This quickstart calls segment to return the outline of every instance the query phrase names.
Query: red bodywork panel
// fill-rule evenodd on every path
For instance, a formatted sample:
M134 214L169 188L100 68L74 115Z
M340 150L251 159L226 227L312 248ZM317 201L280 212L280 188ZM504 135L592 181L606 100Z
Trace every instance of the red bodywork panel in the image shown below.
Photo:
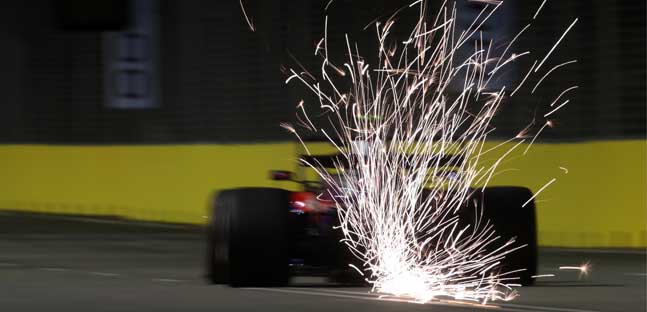
M335 202L329 199L326 199L327 196L322 195L318 196L310 192L291 192L289 196L289 204L292 209L300 211L311 214L314 213L326 213L332 210L336 209Z

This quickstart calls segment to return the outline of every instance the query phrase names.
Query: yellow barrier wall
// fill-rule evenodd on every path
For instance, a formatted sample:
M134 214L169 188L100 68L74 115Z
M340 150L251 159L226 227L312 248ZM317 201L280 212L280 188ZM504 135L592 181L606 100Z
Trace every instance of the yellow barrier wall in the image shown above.
M222 145L104 146L0 145L0 208L27 211L121 216L141 220L192 223L203 223L207 199L214 190L242 186L263 186L295 188L293 183L272 181L267 178L269 169L293 170L297 149L294 143L274 143L268 144ZM490 185L520 185L529 187L535 192L554 177L558 179L537 197L537 208L540 245L570 247L647 247L646 156L647 140L555 144L534 144L526 156L521 155L525 146L521 147L501 164ZM319 144L313 150L327 150L327 146Z
M115 215L144 220L195 223L203 222L207 196L216 189L245 186L281 186L285 184L268 180L268 169L293 169L295 156L293 143L261 145L180 145L158 146L41 146L17 145L0 147L0 208L46 212Z
M492 179L491 185L520 185L528 187L535 193L555 177L556 181L539 194L536 199L539 237L539 243L543 246L576 247L647 247L647 185L646 181L647 141L609 141L604 142L569 143L565 144L534 144L525 156L523 152L526 146L520 146L499 167L497 176Z

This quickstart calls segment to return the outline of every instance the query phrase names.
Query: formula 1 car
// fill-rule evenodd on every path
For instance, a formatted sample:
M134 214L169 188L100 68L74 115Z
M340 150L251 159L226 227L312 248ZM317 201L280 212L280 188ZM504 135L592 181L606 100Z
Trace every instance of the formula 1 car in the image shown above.
M276 188L251 187L222 190L213 196L207 232L206 276L209 282L216 284L228 284L235 287L267 286L285 286L292 275L307 275L328 276L332 282L348 285L361 285L365 283L364 278L347 264L357 262L344 245L339 242L342 237L341 230L332 228L338 223L337 208L334 201L317 196L325 190L325 183L295 179L294 173L286 171L271 171L271 179L299 182L302 190L292 191ZM532 285L537 266L537 245L534 201L520 208L533 195L526 187L489 187L474 192L474 199L483 204L483 216L492 223L497 234L504 238L516 237L516 244L527 246L507 255L502 263L502 272L526 268L517 274L521 285ZM318 155L309 157L309 163L318 163L331 169L340 155ZM458 213L467 222L474 218L473 213Z

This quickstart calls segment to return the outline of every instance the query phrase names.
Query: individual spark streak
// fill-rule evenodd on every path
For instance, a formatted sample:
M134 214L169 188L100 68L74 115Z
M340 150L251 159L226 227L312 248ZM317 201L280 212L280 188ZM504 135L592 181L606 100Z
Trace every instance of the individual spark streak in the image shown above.
M492 178L497 167L498 167L502 160L506 158L508 154L509 154L513 151L519 146L526 141L523 139L516 144L502 155L491 167L489 170L490 173L488 174L483 186L482 189L483 190L486 188L489 183L490 179Z
M522 30L518 32L515 36L507 45L507 46L501 54L501 55L495 66L495 68L498 67L501 61L506 54L507 52L517 40L531 25L532 24L527 24Z
M297 106L297 108L300 108L302 112L302 114L306 119L308 124L306 125L310 131L316 131L316 128L312 122L309 118L307 113L305 110L304 106L304 102L302 99ZM299 116L297 113L297 117Z
M325 7L324 10L327 11L329 7L333 2L335 0L330 0Z
M502 174L509 172L520 171L520 169L514 168L506 168L508 169L501 170L492 175L494 177L495 177Z
M528 151L531 147L536 139L547 126L552 127L554 126L553 122L549 120L540 128L540 129L535 135L524 151L523 154L526 155Z
M518 136L516 136L512 138L502 142L487 150L480 153L479 156L484 155L494 150L498 149L498 148L507 144L521 137Z
M288 51L287 52L288 56L297 64L302 71L303 75L307 76L315 81L316 79L298 60L293 54Z
M552 277L556 276L553 274L539 274L541 275L537 275L531 276L531 278L535 279L539 278Z
M541 192L554 182L556 181L556 178L553 178L536 192L522 205L522 209L524 207L540 194Z
M356 266L352 264L348 264L348 266L352 268L356 271L362 276L364 276L364 272L363 272Z
M542 2L536 11L533 17L533 20L536 19L536 18L546 2L546 0L543 0Z
M567 100L561 104L554 109L549 112L545 114L544 113L544 117L547 117L554 113L564 106L570 102L570 100Z
M324 38L321 38L318 42L315 47L315 50L314 55L318 55L319 51L322 49L322 45L324 42Z
M529 129L533 126L535 122L535 118L533 118L531 122L514 137L520 139L526 138L528 137L528 133Z
M429 30L419 34L416 34L416 38L428 35L441 29L444 29L446 25L454 21L450 19L444 23L433 28Z
M471 2L477 2L489 4L498 5L502 3L504 1L500 0L468 0Z
M423 0L417 0L413 2L408 6L411 7L412 7L419 4L423 2Z
M577 23L578 19L579 18L575 18L575 19L570 25L562 34L561 36L555 44L549 51L544 58L535 69L534 71L537 72L552 53L560 43L573 26Z
M503 64L496 66L493 70L488 73L488 75L491 75L495 73L502 67L522 56L529 54L531 53L528 51L518 54L515 54L513 53L508 60L506 60Z
M513 91L511 94L511 96L515 96L514 95L521 87L529 76L533 70L533 69L537 63L537 61L535 61L522 80L518 85Z
M573 90L578 88L578 86L573 86L569 88L568 88L563 91L557 96L553 102L551 102L550 107L552 107L563 95L569 91Z
M531 92L531 94L533 94L546 77L555 70L563 66L577 62L577 60L573 60L571 61L565 62L555 66L552 68L545 74L540 79L534 87Z
M523 247L512 238L498 236L489 220L484 219L481 204L475 200L478 190L472 186L488 182L504 159L524 143L534 121L510 140L491 149L485 141L494 129L490 123L505 101L517 91L537 66L536 60L523 80L510 95L510 86L498 86L496 91L489 83L518 57L527 53L507 55L492 47L492 41L477 40L484 24L500 5L501 1L482 1L496 5L486 5L467 29L458 31L458 9L449 1L443 2L434 19L429 20L426 3L421 0L399 10L386 21L374 23L377 41L376 57L363 57L356 44L347 38L343 46L335 47L328 39L328 17L324 23L324 37L317 43L315 54L322 58L320 73L311 73L315 80L304 71L291 69L286 82L298 81L317 97L320 105L297 105L296 110L303 129L324 137L339 154L331 171L315 161L300 159L319 175L336 205L343 238L340 242L362 262L352 267L372 285L372 291L384 298L399 298L418 303L432 302L448 298L464 302L486 304L492 301L507 301L517 297L518 271L505 271L500 264L506 256ZM396 38L390 34L397 20L394 15L413 10L419 19L406 37ZM459 222L459 211L473 210L476 222L466 225ZM292 125L283 122L282 127L295 134L301 145L305 144ZM328 51L338 47L346 59L336 60ZM310 118L311 110L319 117L327 116L325 125L317 124L325 118ZM554 179L538 191L529 202L555 180ZM474 49L469 53L458 53L465 48ZM526 26L513 41L530 27ZM542 129L553 124L548 120ZM491 151L502 148L502 153Z
M564 171L564 174L568 174L568 172L569 172L567 168L561 166L558 168Z
M584 269L580 266L561 266L560 265L559 270L576 270L581 271Z
M248 16L245 10L242 0L239 0L240 5L241 9L242 12L249 27L251 31L255 31L255 28L251 20Z
M559 270L575 270L580 272L579 277L585 276L589 274L590 272L591 266L589 262L586 262L578 266L561 266L560 265Z
M346 76L346 75L345 71L331 63L328 64L328 65L335 70L338 75L341 76Z
M304 147L308 155L310 155L311 154L309 150L302 140L293 126L287 123L281 123L280 126L285 129L294 134Z

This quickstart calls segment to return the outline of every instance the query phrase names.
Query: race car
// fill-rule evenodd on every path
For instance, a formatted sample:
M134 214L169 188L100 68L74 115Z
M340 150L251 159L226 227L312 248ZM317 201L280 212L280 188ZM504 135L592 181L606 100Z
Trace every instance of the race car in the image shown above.
M348 285L363 285L367 282L361 275L349 266L358 262L340 241L343 235L335 226L339 224L336 203L322 194L326 194L327 185L321 181L308 181L289 171L271 171L270 179L297 182L302 186L300 191L290 191L278 188L250 187L221 190L213 196L207 228L207 240L206 275L209 282L216 284L228 284L234 287L247 287L262 286L267 287L287 285L291 276L300 275L327 276L331 282ZM533 194L528 188L507 186L503 187L491 187L475 190L473 197L482 204L484 217L492 223L497 234L504 238L516 237L516 245L528 245L506 256L502 263L501 271L526 269L517 273L521 285L532 285L537 266L537 245L534 201L522 206ZM332 170L339 163L340 155L300 156L308 163L317 163ZM473 210L458 213L462 222L474 222Z

